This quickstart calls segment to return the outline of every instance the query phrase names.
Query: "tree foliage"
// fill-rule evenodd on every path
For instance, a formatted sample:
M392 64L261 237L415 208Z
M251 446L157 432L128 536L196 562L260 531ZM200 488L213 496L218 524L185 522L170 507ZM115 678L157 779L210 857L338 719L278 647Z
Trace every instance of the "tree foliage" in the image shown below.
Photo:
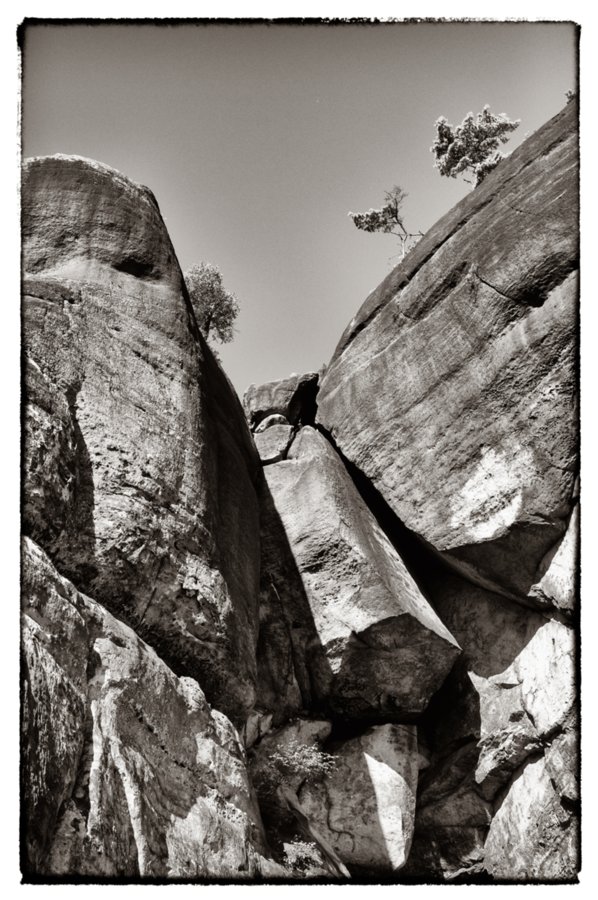
M239 305L236 296L225 289L223 283L222 275L216 266L206 262L202 262L189 268L184 274L184 278L199 328L206 340L211 339L216 340L221 343L227 343L232 341L234 337L234 323L239 313Z
M435 167L439 169L440 174L452 178L468 173L472 175L474 185L478 185L486 176L504 157L498 148L509 140L510 134L520 125L520 120L512 121L503 113L496 115L492 114L487 104L475 117L471 111L466 115L461 125L454 127L444 117L440 117L435 124L437 135L430 149L435 158Z
M322 750L315 743L305 744L293 739L273 750L263 762L257 773L256 786L258 793L266 796L274 794L279 786L290 778L299 778L308 782L320 779L331 772L335 765L335 758Z
M406 251L422 236L422 232L410 233L405 226L401 209L402 204L408 195L400 186L396 185L390 190L385 193L384 204L381 209L371 209L363 213L349 212L349 215L358 229L371 233L389 233L398 237L401 243L402 253L402 258L404 258Z

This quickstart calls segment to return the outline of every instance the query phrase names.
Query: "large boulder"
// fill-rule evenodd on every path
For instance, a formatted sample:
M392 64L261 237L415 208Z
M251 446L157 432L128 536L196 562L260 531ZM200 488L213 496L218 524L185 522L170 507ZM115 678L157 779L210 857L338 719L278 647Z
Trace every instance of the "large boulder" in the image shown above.
M418 752L417 731L414 726L387 724L373 727L358 737L342 742L333 753L335 764L333 770L318 783L304 785L299 795L302 806L317 829L331 844L346 865L370 873L392 873L402 868L409 854L413 832L418 772L421 762Z
M407 257L368 298L343 335L319 387L317 420L332 436L342 453L369 479L407 528L417 533L471 579L513 597L525 597L542 576L554 550L564 534L574 502L578 443L576 404L577 369L578 165L577 111L570 105L531 137L427 233Z
M24 166L22 197L25 382L25 532L41 544L63 574L136 628L178 673L197 677L214 704L242 722L255 699L259 547L258 506L254 486L260 464L237 397L197 329L178 263L153 194L106 166L74 156L29 159Z
M318 373L308 373L301 375L294 374L285 379L257 385L251 384L243 396L243 405L247 419L252 429L257 431L260 424L268 417L276 414L282 416L293 425L312 425L315 417L319 377Z
M289 651L282 657L312 662L306 674L298 666L293 669L297 683L307 682L318 701L326 700L332 709L344 716L398 717L421 713L447 674L459 652L458 644L427 602L406 567L361 498L336 452L322 435L308 426L301 430L291 446L287 460L264 468L273 508L265 524L280 522L286 544L278 553L275 544L264 541L268 555L262 567L262 601L269 610L278 610L288 626Z
M199 685L188 677L178 677L135 633L59 575L44 552L28 538L24 540L22 561L23 637L23 773L24 870L27 875L100 877L247 878L259 876L266 852L261 820L246 770L245 756L236 731L224 715L210 708Z

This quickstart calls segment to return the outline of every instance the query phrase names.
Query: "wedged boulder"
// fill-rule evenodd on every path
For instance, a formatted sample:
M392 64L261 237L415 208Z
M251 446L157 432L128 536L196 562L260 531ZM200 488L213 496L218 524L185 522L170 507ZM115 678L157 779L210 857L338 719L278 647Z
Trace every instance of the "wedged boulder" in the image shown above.
M280 415L293 425L313 425L316 411L316 397L318 392L319 374L314 372L301 375L294 374L285 379L266 383L259 385L251 384L243 396L243 405L246 416L252 430L257 431L263 420L272 415Z
M293 437L293 430L290 425L280 424L274 424L265 430L254 434L254 438L256 447L263 465L274 463L285 459Z
M254 486L260 463L236 395L197 330L178 263L153 194L111 168L79 157L58 156L28 160L24 166L22 195L24 349L28 363L25 382L26 413L24 530L43 546L62 573L137 629L177 673L197 677L211 700L241 723L255 698L259 546L258 505Z
M265 845L260 815L248 778L244 753L235 729L222 713L211 709L199 685L188 677L178 677L133 631L59 575L42 549L25 537L22 556L23 644L23 758L24 870L27 874L97 877L192 877L247 878L259 876Z
M308 681L312 693L337 712L350 717L396 717L421 713L433 693L439 688L460 651L457 643L427 602L405 566L361 498L336 452L322 435L308 426L301 430L291 446L287 460L263 469L275 511L282 525L295 568L290 581L288 553L280 570L277 566L275 552L270 555L261 586L267 591L271 610L277 601L284 621L291 624L289 633L290 655L299 656L291 623L296 622L315 664L304 676L295 668L296 679Z
M368 477L402 522L432 545L470 579L512 597L523 597L542 577L547 560L564 534L574 502L578 447L576 403L577 380L578 156L577 113L572 104L534 134L426 234L407 257L370 296L344 333L319 387L317 418L347 459Z
M360 736L343 742L333 751L334 769L319 782L305 785L299 792L301 804L316 827L332 845L347 866L372 873L390 873L400 870L408 857L412 839L419 763L416 726L387 724L373 727Z
M579 865L579 825L577 815L568 805L563 805L551 777L547 759L541 757L528 762L523 769L514 779L491 823L485 846L485 868L496 879L511 881L554 881L575 880Z

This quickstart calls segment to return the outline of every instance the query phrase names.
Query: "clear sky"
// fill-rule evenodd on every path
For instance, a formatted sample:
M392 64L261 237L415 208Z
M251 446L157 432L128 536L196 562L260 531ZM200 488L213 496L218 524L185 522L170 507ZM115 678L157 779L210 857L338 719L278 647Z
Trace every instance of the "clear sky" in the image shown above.
M522 122L506 149L512 149L564 106L566 91L576 88L576 35L570 24L433 23L326 26L239 25L34 25L27 28L24 47L23 152L25 156L65 153L97 158L153 189L183 269L202 260L217 265L242 306L234 343L219 348L223 365L241 395L247 385L318 368L329 359L344 328L368 294L398 261L396 238L359 232L346 214L382 205L384 191L399 183L409 194L403 208L409 230L425 231L471 188L465 183L439 177L429 151L438 115L457 125L468 111L478 112L485 104Z

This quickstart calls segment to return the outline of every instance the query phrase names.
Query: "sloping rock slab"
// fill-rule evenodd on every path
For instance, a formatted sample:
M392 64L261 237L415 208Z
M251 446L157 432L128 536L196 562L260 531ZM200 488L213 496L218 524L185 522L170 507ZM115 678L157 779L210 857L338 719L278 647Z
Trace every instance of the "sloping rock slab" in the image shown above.
M320 782L305 786L300 793L301 803L316 827L331 844L346 864L368 872L394 872L402 868L409 854L412 839L419 763L416 727L388 724L374 727L359 737L344 742L334 751L335 769Z
M177 672L198 678L213 703L242 721L255 696L259 546L258 505L254 487L260 464L237 397L198 331L172 246L152 193L104 165L76 157L58 156L28 160L24 167L22 196L24 351L29 362L26 371L24 527L77 587L97 598L139 631Z
M369 478L403 523L430 543L471 579L506 594L524 596L541 577L546 556L563 536L572 506L578 454L576 349L578 240L578 155L577 114L572 104L533 135L434 227L367 300L343 336L319 387L317 420L331 434L342 453Z
M311 672L311 679L318 682L317 694L327 697L332 708L348 716L383 716L421 713L458 656L460 648L420 592L417 585L362 500L335 451L321 434L308 427L302 429L292 444L287 461L266 467L264 471L271 495L293 555L307 602L312 627L326 658L328 671ZM270 587L290 619L305 616L305 608L295 608L293 590L287 595L287 580L270 561Z
M23 806L25 830L24 869L28 874L77 876L184 877L250 878L259 875L264 843L261 821L247 776L244 754L234 727L221 713L211 710L198 684L188 677L178 678L136 634L60 576L40 548L26 538L23 547Z

